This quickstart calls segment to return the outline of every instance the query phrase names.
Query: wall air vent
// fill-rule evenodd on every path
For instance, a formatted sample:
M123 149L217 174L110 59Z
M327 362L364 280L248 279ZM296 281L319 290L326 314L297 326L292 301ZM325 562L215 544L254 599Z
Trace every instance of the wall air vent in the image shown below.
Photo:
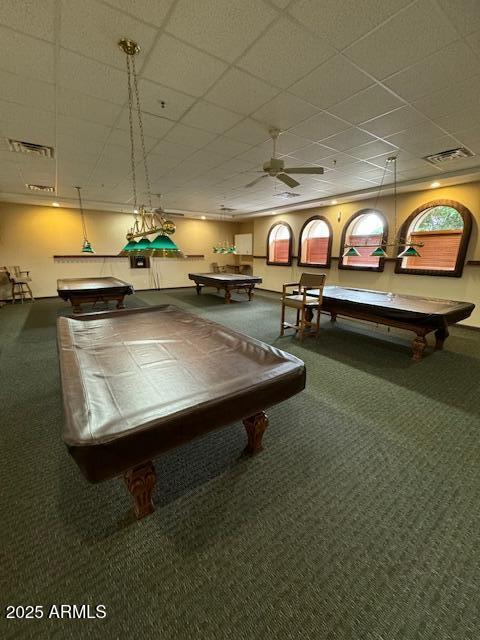
M40 145L33 143L11 139L7 139L10 151L18 153L24 153L30 155L48 158L54 158L54 151L53 147L48 146Z
M464 147L460 147L423 157L423 159L432 164L437 165L446 162L459 159L471 157L475 155L472 151Z
M42 185L32 184L26 184L27 189L37 192L43 192L54 193L55 191L55 187L53 186Z
M282 198L283 199L287 199L299 197L301 196L301 194L293 192L286 191L284 192L274 194L274 197Z

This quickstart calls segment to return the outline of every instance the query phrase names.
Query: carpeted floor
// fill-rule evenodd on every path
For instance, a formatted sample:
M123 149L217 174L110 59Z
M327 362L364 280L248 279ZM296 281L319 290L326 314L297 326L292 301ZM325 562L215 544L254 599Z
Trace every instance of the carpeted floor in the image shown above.
M480 629L480 333L454 327L443 352L429 352L420 364L409 360L410 335L340 320L335 328L325 318L321 337L299 343L290 337L278 338L279 310L277 296L257 295L254 301L225 305L217 296L186 289L164 292L142 292L128 299L128 307L170 302L288 350L307 362L307 390L271 410L264 452L252 460L239 457L245 440L242 424L235 424L157 459L156 513L138 523L129 517L130 499L120 479L91 486L84 480L61 441L62 417L55 337L55 319L69 308L56 298L0 309L1 513L2 564L0 583L3 613L7 604L42 605L47 613L51 604L105 604L107 613L105 620L2 620L2 638L141 638L209 640L251 639L374 640L479 640Z

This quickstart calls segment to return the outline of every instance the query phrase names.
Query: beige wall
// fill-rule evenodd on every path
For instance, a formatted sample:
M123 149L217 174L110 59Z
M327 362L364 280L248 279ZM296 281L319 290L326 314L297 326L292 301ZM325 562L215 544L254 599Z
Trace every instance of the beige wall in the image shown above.
M232 241L238 225L231 222L195 220L176 218L177 230L172 239L185 254L203 254L205 259L187 259L153 258L151 269L130 269L128 258L75 258L68 260L54 260L53 255L80 254L83 240L79 210L15 204L0 202L0 267L7 265L16 265L31 271L33 294L39 297L56 295L56 282L58 278L98 276L114 276L132 283L136 289L161 288L192 285L187 273L194 271L211 271L211 263L233 264L232 257L213 254L212 248L217 242L225 240ZM114 212L86 211L85 215L89 239L97 254L117 254L126 243L125 235L133 220L129 215ZM9 297L9 289L0 283L0 299Z
M465 324L480 326L480 266L465 266L462 278L422 276L406 274L394 274L394 261L385 263L385 271L380 273L337 269L338 261L332 260L331 269L325 269L328 283L365 288L468 301L476 304L475 311ZM368 200L289 213L276 216L261 217L254 220L254 256L265 256L268 230L275 221L283 220L291 226L294 234L294 255L297 255L298 237L303 222L311 216L317 213L327 218L332 225L333 233L332 256L339 256L341 233L344 225L352 214L362 208L375 206L375 198ZM480 245L478 233L480 218L480 182L399 195L397 199L397 213L398 227L414 209L427 202L436 199L449 199L458 201L470 210L474 218L474 223L466 260L480 260ZM254 273L263 278L262 288L279 291L283 283L297 280L302 271L318 272L318 270L297 267L295 259L291 267L267 266L264 258L255 258L254 263ZM379 198L377 206L388 218L390 232L389 243L394 239L394 209L392 197ZM341 221L337 220L341 212Z

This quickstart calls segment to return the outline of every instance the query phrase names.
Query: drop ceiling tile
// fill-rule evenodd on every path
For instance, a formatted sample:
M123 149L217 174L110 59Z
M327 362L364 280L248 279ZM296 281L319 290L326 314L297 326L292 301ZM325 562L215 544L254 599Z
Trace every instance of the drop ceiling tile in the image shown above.
M61 48L59 57L58 82L59 86L71 89L82 93L118 104L124 104L127 100L127 77L126 73L93 60L88 59L73 52Z
M328 109L331 113L352 123L357 124L389 112L405 104L389 92L378 85L375 85Z
M148 80L143 79L139 81L139 88L142 110L151 114L157 115L175 121L179 120L190 106L194 103L196 98ZM162 100L166 104L163 108L161 104Z
M315 105L321 108L327 108L372 85L373 80L356 68L342 56L336 56L326 62L289 88L289 91Z
M357 128L351 128L327 138L323 139L322 144L332 149L339 151L344 151L365 143L370 142L375 140L375 137Z
M406 100L410 102L416 99L442 89L447 85L478 74L480 63L479 59L466 44L461 41L457 41L426 58L418 63L386 79L385 84Z
M464 36L470 34L475 31L480 29L480 12L478 0L437 0L440 6L458 30Z
M61 15L60 44L67 49L83 54L100 62L122 69L126 68L125 54L118 48L118 40L125 34L140 44L141 49L136 60L136 66L140 67L156 36L156 30L148 25L112 8L93 0L82 0L82 2L71 2L71 0L61 0Z
M25 106L35 105L39 109L44 110L53 111L55 107L55 88L53 84L38 81L31 78L27 81L20 78L16 74L0 70L0 82L2 99L7 101L16 103Z
M273 98L279 91L270 85L237 68L230 68L225 75L221 77L218 81L206 95L205 99L213 103L244 115L248 115Z
M42 3L37 0L2 0L0 16L0 24L28 34L37 38L40 38L54 42L54 36L55 0L42 0Z
M41 111L37 110L33 107L28 107L0 100L0 122L1 132L3 136L21 140L38 144L42 144L51 146L55 146L55 121L53 112Z
M477 127L480 134L480 125L479 104L477 106L451 114L440 117L435 120L436 124L452 134L475 127Z
M269 138L268 127L251 119L247 118L239 123L223 134L227 137L248 144L255 145L261 143Z
M433 0L424 0L412 4L370 34L355 43L344 52L347 57L378 79L382 79L418 61L432 53L441 49L458 37L448 20Z
M263 35L237 63L238 66L279 87L285 88L326 60L334 54L334 50L320 38L315 38L307 33L294 22L286 18L281 18Z
M178 123L169 131L165 137L167 141L174 143L182 144L186 146L196 147L198 149L204 146L216 138L216 134L191 127Z
M322 140L332 135L340 132L349 128L349 124L346 122L334 116L324 113L320 113L307 120L298 126L291 129L290 133L297 135L313 142Z
M369 132L380 137L384 137L389 136L407 129L427 119L416 110L408 106L404 106L381 116L372 119L362 123L360 127Z
M226 69L227 65L219 60L207 54L197 50L169 35L164 33L156 43L147 62L142 70L142 76L153 81L194 96L200 96L207 91Z
M105 0L105 3L115 8L130 14L153 25L161 26L174 0L161 0L161 3L157 0Z
M401 148L421 158L427 155L435 154L458 146L456 139L448 135L440 135L436 137L421 136L417 137L412 133L413 129L408 131L393 135L387 139Z
M314 164L321 164L321 160L332 155L332 149L317 143L313 143L300 149L295 150L295 152L291 154L292 158L298 161L305 162L310 162Z
M201 0L179 0L166 26L166 30L173 35L231 63L247 48L278 15L276 11L265 4L256 0Z
M59 87L57 98L57 109L59 114L73 117L107 126L112 126L119 115L122 108L118 105L91 97L73 90Z
M230 158L238 155L247 151L251 148L251 145L240 142L226 137L220 136L205 146L205 150L214 152Z
M466 43L467 41L469 45L476 54L480 56L480 31L476 31L476 32L470 35L466 38Z
M0 57L0 69L7 71L14 72L20 76L46 82L53 83L55 79L54 74L54 45L50 43L27 36L6 28L0 26L0 41L2 45L2 54ZM19 82L23 82L26 80L19 78Z
M305 146L305 140L302 138L293 134L289 131L280 134L277 140L276 147L276 152L278 156L289 154ZM265 160L269 159L273 153L273 142L271 139L264 142L260 147L263 147L265 151Z
M413 106L434 120L443 115L448 115L479 103L480 101L480 76L478 75L468 80L451 84L443 89L415 101Z
M241 120L243 116L233 112L204 101L198 101L183 118L182 122L187 125L197 127L204 130L216 133L222 133Z
M361 0L343 0L339 2L335 0L302 0L292 4L288 11L308 29L328 39L334 47L340 50L364 35L407 5L411 0Z
M320 112L317 108L295 96L288 93L282 93L266 104L254 113L252 117L264 123L270 127L272 126L281 130L285 130L300 123L306 119Z
M356 158L366 160L380 155L389 153L393 155L398 151L397 147L382 141L374 141L349 149L348 153Z

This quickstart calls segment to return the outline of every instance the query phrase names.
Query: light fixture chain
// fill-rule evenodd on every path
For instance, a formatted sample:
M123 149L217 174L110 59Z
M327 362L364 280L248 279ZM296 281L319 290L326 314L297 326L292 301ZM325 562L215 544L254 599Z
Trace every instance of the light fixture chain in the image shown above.
M127 71L128 93L129 115L130 148L130 153L132 180L132 186L134 201L134 211L136 212L138 208L137 198L136 179L135 144L134 143L133 116L133 93L131 79L131 75L130 56L126 53Z
M148 203L150 211L152 210L151 188L147 162L142 115L140 102L135 61L133 57L131 61L133 72L133 77L136 101L138 120L140 135L145 176L147 189Z
M78 195L79 205L80 209L82 226L84 241L87 242L87 236L86 225L84 215L83 206L81 196L81 187L77 186L74 188L76 188Z

